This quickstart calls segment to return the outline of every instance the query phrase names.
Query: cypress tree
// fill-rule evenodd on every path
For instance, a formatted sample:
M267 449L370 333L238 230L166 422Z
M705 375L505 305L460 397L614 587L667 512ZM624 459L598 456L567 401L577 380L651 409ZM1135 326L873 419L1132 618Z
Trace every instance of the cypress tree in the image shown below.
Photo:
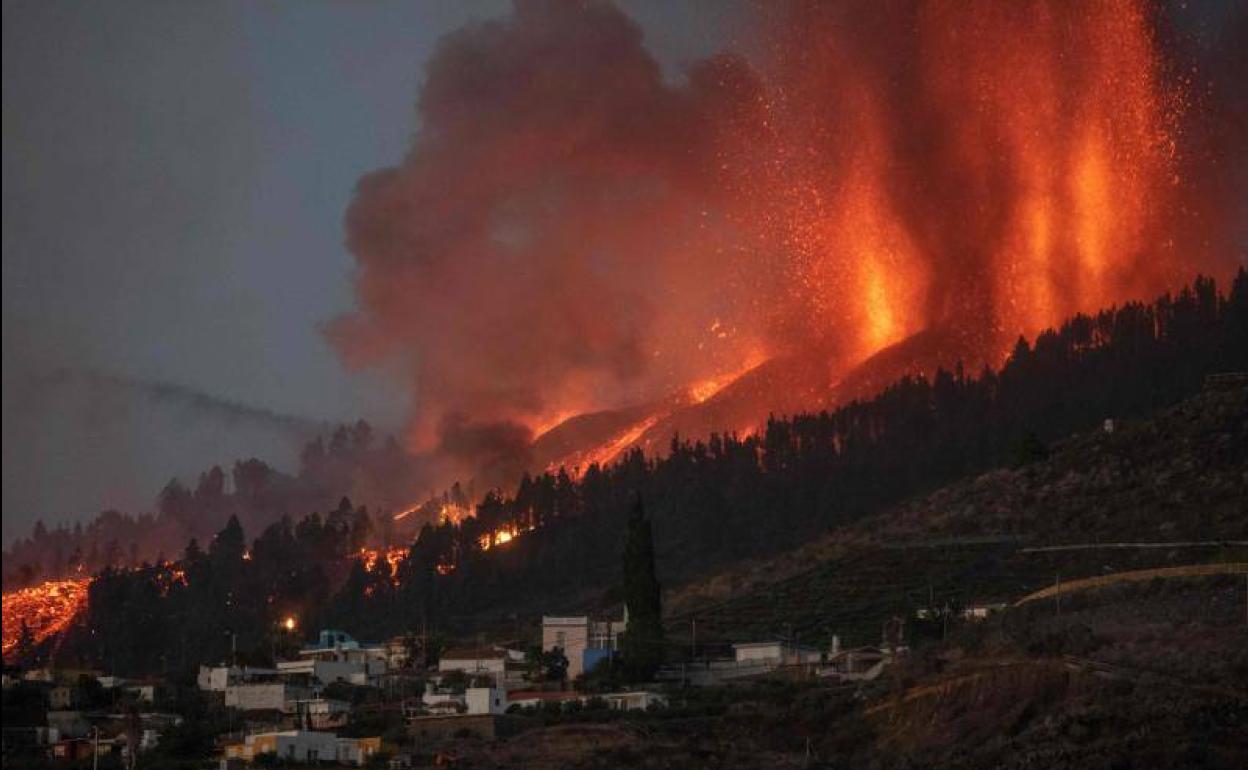
M623 557L625 602L628 615L628 625L622 639L622 650L626 674L631 681L646 681L651 680L663 660L663 632L661 622L660 584L656 578L651 523L646 516L639 496L627 523L627 536Z
M28 666L33 664L34 660L34 654L36 645L33 634L24 617L20 623L20 628L18 640L14 652L14 658L18 663L19 666Z

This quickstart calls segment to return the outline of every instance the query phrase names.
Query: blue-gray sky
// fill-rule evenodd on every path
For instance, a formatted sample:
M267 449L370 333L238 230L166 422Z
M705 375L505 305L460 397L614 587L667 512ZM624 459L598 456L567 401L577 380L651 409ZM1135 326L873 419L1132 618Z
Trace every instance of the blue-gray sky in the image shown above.
M351 260L343 245L342 216L359 176L399 161L415 129L414 99L437 38L469 21L506 13L506 0L391 2L78 2L7 0L3 5L3 350L4 378L3 540L7 543L41 514L51 521L83 518L103 508L146 509L164 480L252 454L290 468L301 433L285 415L320 420L370 419L385 428L397 427L409 406L407 389L377 373L349 373L320 335L320 324L351 308ZM674 78L685 63L719 49L729 32L722 4L655 2L620 3L645 28L647 44ZM174 383L236 405L277 413L272 420L249 410L231 422L151 383Z

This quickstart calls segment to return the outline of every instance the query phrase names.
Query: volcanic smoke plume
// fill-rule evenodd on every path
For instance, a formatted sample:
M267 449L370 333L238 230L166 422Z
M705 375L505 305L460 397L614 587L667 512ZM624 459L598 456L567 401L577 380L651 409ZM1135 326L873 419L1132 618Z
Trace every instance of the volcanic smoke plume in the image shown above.
M417 393L410 445L471 463L522 449L531 436L577 413L627 405L671 402L674 393L701 402L727 377L765 360L788 356L835 379L874 354L919 333L947 347L923 351L928 365L997 362L1013 340L1075 312L1159 293L1203 269L1221 276L1233 260L1215 237L1195 249L1175 241L1207 201L1188 175L1182 140L1188 91L1161 53L1156 12L1140 0L760 4L742 55L722 55L693 66L679 85L665 81L634 23L608 3L518 0L509 19L472 25L445 38L429 66L418 106L420 129L402 163L363 178L347 216L348 243L357 260L359 310L333 323L330 334L349 363L401 365ZM756 412L788 407L777 393L759 392Z

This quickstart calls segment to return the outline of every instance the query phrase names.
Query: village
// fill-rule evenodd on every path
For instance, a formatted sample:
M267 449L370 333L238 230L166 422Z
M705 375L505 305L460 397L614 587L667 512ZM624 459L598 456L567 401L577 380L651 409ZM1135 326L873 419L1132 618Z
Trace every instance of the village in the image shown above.
M145 766L144 757L189 721L217 713L226 728L210 736L219 768L278 763L406 768L429 756L453 762L455 741L505 738L540 724L538 716L599 712L659 712L675 706L688 689L717 686L747 690L753 682L775 678L855 686L873 681L908 652L902 618L884 622L880 644L845 648L835 636L829 646L818 648L780 637L711 645L659 668L652 683L617 688L611 673L628 627L627 610L610 620L587 616L542 616L539 644L517 639L446 647L435 656L420 634L400 636L378 643L361 642L343 630L321 629L292 656L265 667L240 664L236 658L198 667L193 697L176 692L177 684L158 678L128 680L96 671L45 668L6 669L3 680L7 703L34 703L25 720L5 718L5 750L21 746L28 755L42 753L54 764L108 761L129 768ZM962 609L960 620L981 620L1000 608L995 604ZM288 630L297 634L294 618L288 618Z

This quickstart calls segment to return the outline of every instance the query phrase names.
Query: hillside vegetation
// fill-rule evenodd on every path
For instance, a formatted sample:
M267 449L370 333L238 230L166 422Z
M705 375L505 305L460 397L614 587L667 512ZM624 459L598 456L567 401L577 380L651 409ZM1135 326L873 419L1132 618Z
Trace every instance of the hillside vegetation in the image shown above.
M878 640L882 623L892 615L911 616L918 609L934 605L1011 601L1064 580L1135 569L1212 562L1248 562L1248 385L1207 389L1189 400L1145 417L1116 421L1112 434L1100 427L1056 443L1046 456L1016 468L998 469L912 499L774 559L745 563L674 591L669 602L674 632L695 619L704 638L759 638L790 633L819 642L834 633L861 643Z
M657 574L669 589L834 535L840 554L801 573L793 557L771 595L734 587L707 602L670 598L667 614L680 625L691 610L713 609L707 628L723 636L803 633L815 639L846 630L847 638L869 639L882 622L924 600L939 603L1014 596L1043 586L1058 570L1084 574L1120 563L1136 566L1215 558L1217 554L1115 554L1116 563L1088 551L1023 557L1017 538L1043 544L1145 531L1177 539L1228 537L1244 531L1235 515L1244 485L1243 393L1214 395L1135 433L1133 420L1197 394L1207 374L1248 369L1248 272L1240 270L1225 295L1203 277L1178 294L1077 317L1029 342L1021 339L1001 369L969 375L960 368L902 379L871 399L816 414L771 418L757 436L713 436L705 442L673 439L669 452L658 459L634 451L608 467L591 466L577 478L563 469L521 479L514 494L489 493L476 505L456 499L463 515L423 527L400 560L360 560L360 549L379 528L347 500L324 516L284 517L255 535L232 517L207 548L188 546L179 568L187 580L171 580L166 566L108 571L92 585L86 615L72 629L62 653L93 665L106 658L123 673L149 673L162 648L179 649L178 666L219 659L228 652L221 625L239 629L238 648L260 662L271 656L277 619L295 613L305 627L342 627L368 640L428 626L451 637L498 630L514 636L544 613L618 610L621 546L627 513L640 495L653 522ZM1114 434L1089 434L1068 448L1060 442L1074 431L1098 427L1107 415L1116 418ZM944 485L1004 466L1018 466L935 492ZM488 547L498 532L510 533L509 543ZM1134 488L1160 477L1166 480L1145 493ZM897 551L896 540L917 541L916 549Z

